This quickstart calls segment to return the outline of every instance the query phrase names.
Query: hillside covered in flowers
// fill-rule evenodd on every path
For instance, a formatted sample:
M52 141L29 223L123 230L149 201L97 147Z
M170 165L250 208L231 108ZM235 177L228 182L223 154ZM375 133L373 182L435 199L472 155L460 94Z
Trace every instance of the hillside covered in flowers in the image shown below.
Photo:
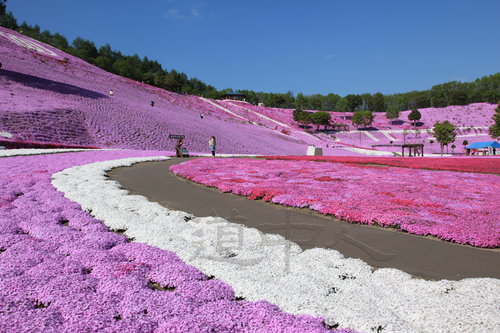
M391 156L400 150L396 148L375 146L411 142L426 143L426 152L438 152L438 145L430 132L435 121L449 120L458 126L458 133L455 146L461 148L464 140L468 142L490 140L487 130L496 105L485 103L478 103L465 106L453 106L440 109L433 108L421 109L422 117L420 126L415 130L406 120L408 111L401 113L399 122L392 122L386 118L384 113L377 113L371 130L356 130L349 121L353 114L332 112L332 123L351 126L349 132L318 131L312 128L303 128L293 121L292 110L256 106L249 103L216 100L195 96L178 94L112 74L98 68L78 58L13 31L0 27L1 68L0 73L0 140L5 143L31 143L78 147L149 149L172 149L176 143L168 137L171 133L186 135L185 146L190 152L208 152L208 137L213 136L217 137L218 152L225 153L283 155L300 155L305 153L308 145L324 148L324 154L350 156L364 155Z

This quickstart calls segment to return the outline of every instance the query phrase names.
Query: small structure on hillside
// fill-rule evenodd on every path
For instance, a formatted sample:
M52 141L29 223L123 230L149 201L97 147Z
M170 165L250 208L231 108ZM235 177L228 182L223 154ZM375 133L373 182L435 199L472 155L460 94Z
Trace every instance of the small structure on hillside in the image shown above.
M385 144L371 145L372 148L387 147L393 148L396 147L401 147L402 149L402 157L406 156L405 155L405 149L408 149L408 156L411 157L416 156L414 157L419 156L423 157L424 155L424 144L396 144L390 143L392 144Z
M478 142L472 143L466 147L466 154L467 156L474 155L500 155L500 144L496 141L489 141L485 142Z
M402 155L404 158L405 154L405 149L408 149L409 155L408 154L409 157L416 156L414 157L419 156L423 157L424 155L424 144L403 144L402 146L401 144L402 150ZM413 155L412 153L413 151Z
M307 156L321 156L323 155L323 151L322 148L318 148L314 146L308 146L307 149Z
M235 92L229 92L222 96L222 99L236 100L239 101L246 101L246 95L245 95L241 93Z

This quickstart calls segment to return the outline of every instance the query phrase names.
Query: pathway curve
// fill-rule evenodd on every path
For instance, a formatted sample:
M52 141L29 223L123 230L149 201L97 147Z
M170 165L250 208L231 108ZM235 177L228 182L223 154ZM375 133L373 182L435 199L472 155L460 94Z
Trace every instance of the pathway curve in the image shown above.
M487 277L500 278L500 253L496 250L476 248L376 227L346 223L302 209L291 208L259 201L255 201L231 194L227 194L199 185L176 176L167 169L172 165L186 161L186 159L174 159L169 161L143 163L128 167L112 170L109 174L110 178L117 181L132 194L139 194L170 209L185 211L196 216L221 216L233 222L256 228L266 233L277 233L306 249L318 247L338 250L346 257L359 258L376 268L386 267L397 268L415 276L431 279L444 279L455 280L472 277Z

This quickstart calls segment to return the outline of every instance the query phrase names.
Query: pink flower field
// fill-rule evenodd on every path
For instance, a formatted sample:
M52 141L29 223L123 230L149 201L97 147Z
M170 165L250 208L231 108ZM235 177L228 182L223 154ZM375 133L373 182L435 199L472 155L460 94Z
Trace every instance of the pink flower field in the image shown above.
M321 318L292 315L282 312L278 307L265 301L252 302L235 299L233 288L225 283L207 276L197 269L184 263L174 253L147 245L133 242L122 235L112 232L100 221L94 218L77 204L68 200L51 185L52 174L73 166L119 158L157 156L163 153L155 151L93 151L86 152L0 158L1 171L0 184L0 332L236 332L327 332ZM346 329L338 332L352 332Z
M500 159L495 157L491 158L481 157L483 158L402 158L380 157L367 157L321 156L266 156L265 158L271 160L284 160L305 161L328 162L356 164L366 165L369 164L376 164L408 168L420 169L441 170L467 172L491 173L500 174Z
M417 235L432 235L444 240L481 247L498 247L500 243L500 214L498 210L498 203L500 199L500 183L497 175L449 172L403 168L297 161L242 159L219 159L203 158L182 163L171 167L171 171L184 178L227 192L245 196L254 200L259 199L288 206L301 207L308 207L324 214L330 214L342 220L354 223L375 224L402 230Z
M106 175L108 169L171 156L176 143L169 135L185 135L184 146L192 156L209 156L208 138L216 136L218 156L266 156L262 159L238 158L196 158L170 167L174 174L221 191L291 207L308 208L345 222L379 226L477 247L492 248L500 247L500 158L397 158L403 143L424 143L426 157L440 150L430 129L436 121L449 120L459 128L451 154L464 153L464 142L491 140L488 131L496 105L486 103L423 109L419 127L413 128L407 118L409 111L403 111L397 124L378 112L371 127L357 131L351 120L353 113L330 112L333 124L349 125L323 129L299 126L293 119L293 110L253 105L243 101L219 100L175 93L106 72L81 59L0 26L0 290L0 332L301 333L373 331L378 332L446 332L498 326L494 299L498 291L498 279L481 278L458 281L427 281L393 268L374 269L362 260L343 255L334 249L304 249L278 235L264 235L255 229L234 224L218 216L198 217L130 193ZM220 247L219 236L221 228L237 228L239 249ZM282 272L282 261L275 249L284 241L287 270ZM311 145L322 150L324 156L303 156ZM163 176L173 177L163 165ZM257 264L234 266L239 262L253 262ZM200 204L188 198L188 204Z

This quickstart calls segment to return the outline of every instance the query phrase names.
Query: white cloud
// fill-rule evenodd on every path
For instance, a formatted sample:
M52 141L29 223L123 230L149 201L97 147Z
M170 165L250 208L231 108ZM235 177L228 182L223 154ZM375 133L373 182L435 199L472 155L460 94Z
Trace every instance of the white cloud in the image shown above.
M165 14L164 13L164 18L171 19L181 19L182 17L181 13L180 15L180 10L177 8L169 8Z
M203 14L202 10L203 4L199 2L194 2L190 3L185 3L176 7L169 8L163 16L163 18L176 21L181 20L194 20L203 18ZM173 4L176 1L170 0L168 2Z
M202 16L201 12L200 12L199 8L198 8L194 6L193 5L190 9L191 11L191 15L194 17L201 18Z

